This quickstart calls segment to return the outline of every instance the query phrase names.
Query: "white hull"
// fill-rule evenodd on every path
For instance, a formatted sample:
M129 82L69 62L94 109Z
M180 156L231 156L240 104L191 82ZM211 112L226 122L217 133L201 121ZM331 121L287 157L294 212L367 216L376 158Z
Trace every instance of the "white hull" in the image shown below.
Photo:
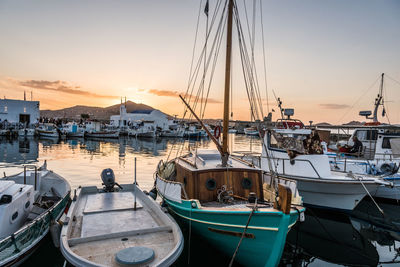
M38 130L38 134L40 137L44 137L59 138L59 133L57 132L51 132Z
M251 129L247 128L246 129L245 127L244 132L246 135L259 136L259 132L256 130L252 128Z
M332 179L333 180L326 179L304 178L290 177L290 179L296 180L299 192L302 197L305 204L320 207L352 211L367 194L367 192L359 181L353 181L343 180L343 181ZM374 191L381 186L373 182L364 181L363 183L370 192Z

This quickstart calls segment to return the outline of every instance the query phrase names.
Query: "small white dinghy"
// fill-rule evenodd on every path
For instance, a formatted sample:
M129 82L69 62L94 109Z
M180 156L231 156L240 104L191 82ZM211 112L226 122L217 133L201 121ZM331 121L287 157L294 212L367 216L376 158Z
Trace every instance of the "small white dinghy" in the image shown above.
M30 256L38 247L41 241L50 230L52 237L58 241L59 232L57 228L57 221L63 213L70 199L70 185L64 178L51 171L46 170L46 161L43 166L39 168L33 166L35 170L30 170L30 166L26 166L23 172L16 175L4 177L0 179L0 266L18 266Z
M119 185L115 183L114 174L111 169L104 169L101 176L105 187L100 189L94 186L81 187L77 191L77 197L72 202L61 232L61 251L67 261L76 266L169 266L178 258L183 248L183 237L179 227L175 221L161 209L160 205L143 192L134 184L125 184Z

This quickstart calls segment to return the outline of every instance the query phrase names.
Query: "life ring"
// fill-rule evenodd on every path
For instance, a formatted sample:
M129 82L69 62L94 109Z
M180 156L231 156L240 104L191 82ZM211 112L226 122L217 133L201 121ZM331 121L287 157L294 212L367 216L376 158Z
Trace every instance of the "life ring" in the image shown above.
M220 139L219 138L221 134L221 127L220 126L216 126L214 129L214 136L216 139Z

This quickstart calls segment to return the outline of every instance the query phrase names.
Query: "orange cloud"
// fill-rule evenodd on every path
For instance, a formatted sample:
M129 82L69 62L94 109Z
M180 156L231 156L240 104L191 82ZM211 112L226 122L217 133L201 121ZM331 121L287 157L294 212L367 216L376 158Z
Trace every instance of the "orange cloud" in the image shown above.
M116 96L106 95L102 95L82 90L78 90L79 86L75 86L71 85L64 81L57 80L57 81L35 80L28 80L24 81L15 81L17 84L26 87L33 88L41 90L47 90L54 91L71 94L90 97L101 98L119 98Z

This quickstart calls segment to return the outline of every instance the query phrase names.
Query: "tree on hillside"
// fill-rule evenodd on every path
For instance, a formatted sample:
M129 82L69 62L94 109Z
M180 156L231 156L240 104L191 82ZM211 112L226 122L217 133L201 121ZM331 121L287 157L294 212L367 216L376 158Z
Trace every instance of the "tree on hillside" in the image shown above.
M81 118L84 119L89 119L90 115L89 117L89 114L81 114Z

